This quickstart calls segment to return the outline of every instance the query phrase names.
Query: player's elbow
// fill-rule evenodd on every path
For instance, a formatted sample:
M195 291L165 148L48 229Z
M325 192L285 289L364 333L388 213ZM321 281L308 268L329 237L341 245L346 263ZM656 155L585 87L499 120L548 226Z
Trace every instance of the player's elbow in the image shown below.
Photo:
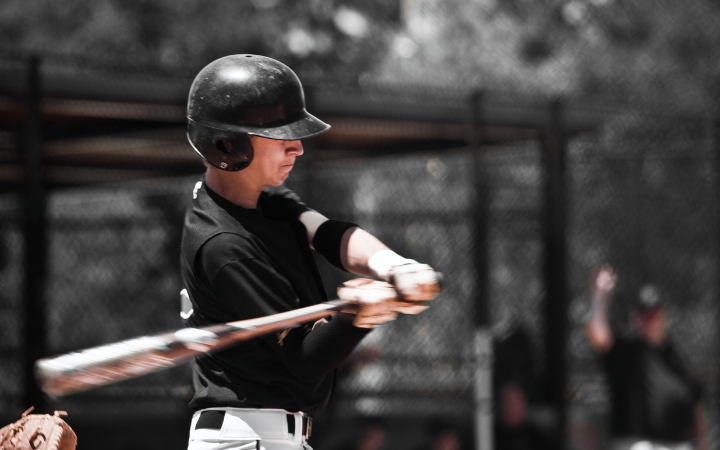
M302 213L299 217L300 222L304 225L307 231L307 237L310 247L314 249L313 240L316 233L319 227L324 223L328 221L326 217L321 214L313 210L309 210Z

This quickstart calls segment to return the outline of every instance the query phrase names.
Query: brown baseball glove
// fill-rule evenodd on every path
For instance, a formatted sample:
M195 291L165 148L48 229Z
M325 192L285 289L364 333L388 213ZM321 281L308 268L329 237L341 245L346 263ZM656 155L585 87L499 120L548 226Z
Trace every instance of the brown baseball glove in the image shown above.
M54 415L29 414L33 409L32 407L23 414L21 419L0 429L0 450L76 450L77 438L75 433L70 427L60 416L68 415L63 411L55 411Z

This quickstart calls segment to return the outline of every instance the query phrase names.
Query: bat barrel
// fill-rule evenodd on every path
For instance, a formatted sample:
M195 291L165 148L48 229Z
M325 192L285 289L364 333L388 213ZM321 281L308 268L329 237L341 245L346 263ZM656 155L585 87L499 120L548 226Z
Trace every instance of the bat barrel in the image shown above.
M42 390L50 395L61 396L156 371L173 365L165 355L171 350L172 344L169 339L158 336L148 336L67 354L38 360L35 364L35 376Z

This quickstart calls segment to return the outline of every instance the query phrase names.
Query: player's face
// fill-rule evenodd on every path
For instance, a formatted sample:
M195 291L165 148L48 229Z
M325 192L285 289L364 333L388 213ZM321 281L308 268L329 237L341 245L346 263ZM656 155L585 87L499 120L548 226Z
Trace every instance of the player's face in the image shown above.
M665 342L667 330L665 311L661 308L651 308L641 312L637 312L635 318L636 325L640 333L645 341L654 346L660 346Z
M277 186L283 183L288 177L295 163L297 157L304 153L301 141L297 140L290 141L270 139L256 136L250 136L254 151L254 156L252 161L246 170L250 174L257 179L258 183L264 187Z

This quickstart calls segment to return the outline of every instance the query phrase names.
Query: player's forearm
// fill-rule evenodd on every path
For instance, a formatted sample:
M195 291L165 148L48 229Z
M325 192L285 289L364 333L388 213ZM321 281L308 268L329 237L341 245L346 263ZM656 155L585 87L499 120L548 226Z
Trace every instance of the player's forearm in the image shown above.
M352 317L341 314L324 323L318 323L310 333L303 340L300 352L301 356L301 361L296 368L300 376L306 381L316 381L324 378L347 359L359 343L371 330L354 327Z
M404 301L417 302L429 301L442 291L440 275L430 266L401 256L391 250L378 239L354 223L329 220L311 210L299 216L308 231L308 238L312 240L314 248L335 266L355 274L371 276L392 283ZM412 311L420 311L412 307Z
M617 276L610 265L605 265L597 271L592 281L591 316L586 324L585 329L588 338L591 344L597 351L604 352L608 351L612 346L614 341L608 320L608 309L616 283Z
M591 301L591 318L590 320L598 322L607 323L608 312L609 298L605 295L601 295L594 292Z
M401 256L391 250L376 238L358 227L346 231L343 237L343 243L341 247L341 260L346 270L354 273L373 276L392 283L395 289L404 301L415 302L426 302L436 297L442 290L441 276L430 266ZM427 307L423 306L422 308L412 308L406 311L398 311L404 313L416 314Z
M585 325L585 331L589 341L595 350L602 352L608 351L614 342L611 329L608 320L608 302L601 297L594 295L592 301L592 307L591 316Z
M414 261L402 257L392 251L378 239L366 231L352 223L331 221L321 214L312 210L300 214L299 219L307 230L308 241L312 247L321 253L332 263L354 274L372 276L385 280L389 279L389 272L392 267Z
M366 275L383 279L387 279L387 270L384 269L384 265L375 264L371 267L369 263L372 257L380 251L389 251L390 249L377 238L361 228L354 227L346 231L343 235L342 241L340 245L340 260L347 271L360 275Z

